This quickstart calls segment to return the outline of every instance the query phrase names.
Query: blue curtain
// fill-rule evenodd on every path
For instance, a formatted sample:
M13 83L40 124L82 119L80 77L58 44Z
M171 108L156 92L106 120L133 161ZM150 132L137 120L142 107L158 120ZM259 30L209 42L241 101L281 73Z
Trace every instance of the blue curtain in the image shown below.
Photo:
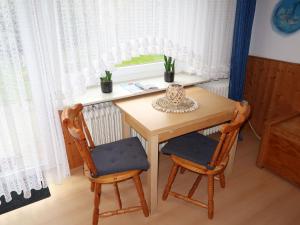
M237 1L234 32L233 41L232 53L231 60L230 79L229 84L229 98L239 101L243 100L243 95L245 78L247 59L248 57L251 34L252 27L255 9L256 4L256 0L237 0Z

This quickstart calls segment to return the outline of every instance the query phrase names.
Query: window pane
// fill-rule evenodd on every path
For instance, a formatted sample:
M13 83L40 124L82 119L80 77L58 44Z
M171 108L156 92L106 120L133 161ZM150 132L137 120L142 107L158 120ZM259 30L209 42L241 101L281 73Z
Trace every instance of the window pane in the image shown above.
M134 65L146 64L158 62L162 62L163 60L163 55L142 55L138 57L134 57L130 60L126 61L124 61L120 64L116 65L116 67L124 67Z

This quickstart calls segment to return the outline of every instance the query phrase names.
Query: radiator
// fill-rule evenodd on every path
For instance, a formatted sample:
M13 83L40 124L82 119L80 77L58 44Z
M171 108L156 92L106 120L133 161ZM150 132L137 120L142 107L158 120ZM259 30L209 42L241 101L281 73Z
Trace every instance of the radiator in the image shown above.
M83 107L83 112L85 120L90 131L92 137L96 145L104 144L118 140L122 139L122 127L121 114L120 109L114 106L112 102L106 102Z
M229 81L228 79L222 79L224 80L213 81L201 84L197 85L211 92L227 98L228 97ZM208 129L205 129L203 132L204 135L209 135L218 132L220 128L220 126L215 126Z
M111 142L122 139L122 130L121 113L119 109L110 102L105 102L84 107L83 113L88 127L95 143L97 145ZM228 95L228 80L224 79L226 80L222 80L205 83L197 85L208 90L214 93L227 97ZM133 136L137 136L146 150L146 142L137 132L132 129L130 134ZM203 133L204 135L208 135L219 131L219 126L204 130Z

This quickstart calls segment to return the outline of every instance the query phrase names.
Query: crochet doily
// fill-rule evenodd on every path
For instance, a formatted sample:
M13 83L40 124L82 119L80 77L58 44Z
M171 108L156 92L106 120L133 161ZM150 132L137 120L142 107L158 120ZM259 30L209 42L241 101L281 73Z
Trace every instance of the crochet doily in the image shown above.
M177 105L172 104L167 97L162 97L153 101L152 104L153 108L154 108L159 111L170 113L181 113L190 112L196 110L198 107L198 105L196 101L191 98L187 97L185 97L182 101L182 102Z

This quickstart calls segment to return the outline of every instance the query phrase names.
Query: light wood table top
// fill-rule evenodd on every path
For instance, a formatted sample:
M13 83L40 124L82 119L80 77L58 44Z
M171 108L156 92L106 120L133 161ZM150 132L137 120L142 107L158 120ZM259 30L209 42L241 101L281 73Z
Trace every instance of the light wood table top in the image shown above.
M190 87L186 88L186 96L193 98L199 104L199 108L194 111L185 113L169 113L158 111L152 107L152 102L158 98L164 96L166 92L146 95L128 99L119 100L114 102L118 107L147 131L147 136L160 133L166 130L175 129L179 127L201 122L207 123L207 119L214 125L231 119L233 111L235 107L235 101L226 98L212 93L204 89L197 87Z
M211 93L204 89L197 87L186 87L186 96L190 97L197 101L199 108L194 111L185 113L168 113L158 111L152 107L152 102L158 98L164 96L165 92L151 94L114 101L114 103L122 110L123 132L123 137L125 138L130 136L130 127L133 128L147 140L147 144L146 148L149 162L150 162L150 168L148 172L147 195L151 213L155 212L157 205L157 199L158 195L157 191L158 169L158 144L171 138L185 134L190 132L197 131L216 125L223 123L232 119L234 109L235 109L235 102L224 97ZM227 168L232 164L233 158L232 158ZM234 154L236 145L235 143L234 148L233 154Z

